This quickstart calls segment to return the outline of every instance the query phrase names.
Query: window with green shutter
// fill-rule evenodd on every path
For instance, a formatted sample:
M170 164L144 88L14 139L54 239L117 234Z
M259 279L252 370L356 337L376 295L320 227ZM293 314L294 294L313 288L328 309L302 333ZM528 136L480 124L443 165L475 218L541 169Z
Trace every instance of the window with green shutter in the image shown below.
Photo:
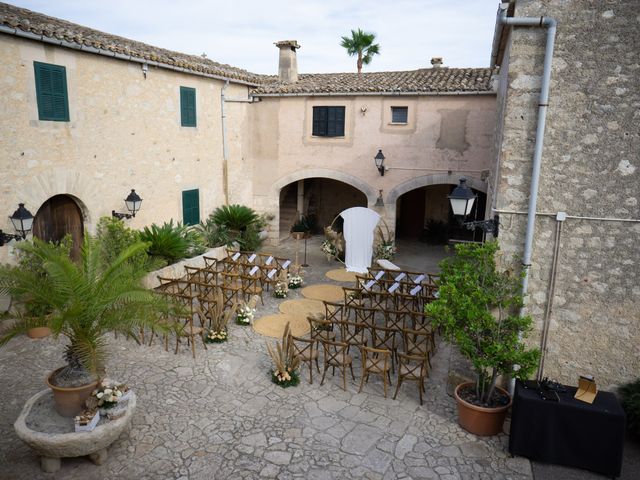
M183 219L183 225L195 225L200 222L199 209L199 189L193 189L193 190L182 191Z
M329 137L344 136L345 107L341 106L320 106L316 107L313 107L313 117L312 136L327 136Z
M184 127L196 127L196 92L195 88L186 87L180 86L181 124Z
M66 70L64 66L55 65L38 62L34 62L37 103L39 120L52 121L69 121L69 116L68 99L66 77Z

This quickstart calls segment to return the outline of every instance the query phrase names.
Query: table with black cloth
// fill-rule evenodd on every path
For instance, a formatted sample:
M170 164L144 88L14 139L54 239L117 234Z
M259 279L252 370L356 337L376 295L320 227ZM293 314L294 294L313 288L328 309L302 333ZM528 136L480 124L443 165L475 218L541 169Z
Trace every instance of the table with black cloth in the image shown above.
M566 386L566 393L558 393L560 401L556 402L542 399L537 390L525 388L521 382L517 382L515 388L510 431L509 449L511 453L542 462L586 469L613 477L620 476L625 436L625 414L615 395L609 392L598 392L592 405L573 398L577 388Z

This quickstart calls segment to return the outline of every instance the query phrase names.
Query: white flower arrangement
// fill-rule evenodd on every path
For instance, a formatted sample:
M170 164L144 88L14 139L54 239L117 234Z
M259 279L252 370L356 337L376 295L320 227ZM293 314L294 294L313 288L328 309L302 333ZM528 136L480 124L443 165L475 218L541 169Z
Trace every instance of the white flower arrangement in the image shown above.
M97 399L97 406L104 409L108 409L114 407L118 402L122 400L129 390L128 386L125 384L116 384L107 379L103 379L92 393L92 396Z
M256 309L251 307L251 306L246 304L238 307L236 315L236 323L242 325L249 325L252 323Z
M396 253L396 248L393 243L387 242L383 242L376 247L375 256L376 258L381 259L392 260Z
M221 330L217 331L210 329L207 333L205 337L205 343L220 343L224 342L228 340L228 333L226 329Z
M298 274L294 275L288 275L288 288L291 289L295 289L300 288L303 282L303 277Z
M327 256L327 258L335 257L337 253L337 250L335 246L330 240L326 239L327 240L324 240L321 247L321 251Z
M274 289L274 297L279 298L286 298L288 294L288 283L280 281L275 284Z

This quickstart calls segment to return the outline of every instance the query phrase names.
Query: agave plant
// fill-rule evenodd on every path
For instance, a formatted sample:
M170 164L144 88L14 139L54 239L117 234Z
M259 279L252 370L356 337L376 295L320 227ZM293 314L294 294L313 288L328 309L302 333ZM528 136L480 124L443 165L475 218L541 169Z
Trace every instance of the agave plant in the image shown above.
M295 353L295 349L290 329L290 324L288 321L283 332L282 342L276 342L275 349L271 344L267 343L267 350L274 364L271 374L273 382L284 387L293 386L297 385L299 382L297 371L300 361L299 357Z
M104 374L107 351L106 333L113 332L133 336L143 328L165 333L171 328L160 320L163 315L172 314L175 307L152 291L142 288L142 278L146 273L138 262L129 261L145 250L147 244L139 242L128 247L109 264L105 266L102 244L85 233L80 260L76 263L54 246L36 239L31 243L20 244L20 248L40 261L45 275L33 271L7 266L0 267L0 291L10 294L17 304L17 319L0 337L0 345L4 345L17 335L24 332L36 322L50 328L55 336L62 335L69 340L64 356L67 364L51 381L58 386L76 386L86 384ZM31 305L31 311L47 312L33 318L20 306Z

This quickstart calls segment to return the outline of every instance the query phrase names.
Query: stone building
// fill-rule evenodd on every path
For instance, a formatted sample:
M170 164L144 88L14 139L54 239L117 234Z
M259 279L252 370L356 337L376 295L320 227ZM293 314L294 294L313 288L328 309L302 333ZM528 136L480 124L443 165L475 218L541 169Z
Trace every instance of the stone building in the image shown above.
M132 188L143 198L142 210L128 223L135 228L169 220L197 222L223 203L242 203L272 215L271 237L274 242L287 233L297 214L315 213L321 223L328 223L344 208L357 205L374 206L382 193L385 205L381 210L393 232L397 210L402 231L417 237L428 219L448 219L447 193L463 174L486 200L486 179L493 157L493 125L495 121L495 95L492 69L423 68L415 71L356 74L297 75L296 41L279 42L279 76L258 75L200 57L168 51L5 4L0 4L0 54L3 86L0 154L3 175L0 196L9 216L21 201L36 217L37 235L54 240L71 229L78 239L85 228L92 232L99 217L124 208L123 200ZM388 173L381 177L373 161L379 149L387 156ZM55 97L62 111L42 113L43 105ZM6 261L12 248L0 248L0 261ZM61 80L56 84L49 83L52 74ZM8 219L0 227L11 232Z
M549 327L544 375L575 385L579 374L592 374L601 386L606 387L636 378L640 375L640 228L638 153L640 148L638 121L640 117L640 42L637 1L629 0L612 2L516 0L504 3L501 8L509 17L551 17L557 21L540 177L529 285L528 310L536 319L536 334L541 334L547 318ZM498 122L496 139L498 158L494 206L500 215L501 227L499 241L505 253L522 256L531 181L532 161L547 32L547 28L503 25L498 21L491 63L500 67L497 102ZM555 270L553 266L556 241L559 245Z

